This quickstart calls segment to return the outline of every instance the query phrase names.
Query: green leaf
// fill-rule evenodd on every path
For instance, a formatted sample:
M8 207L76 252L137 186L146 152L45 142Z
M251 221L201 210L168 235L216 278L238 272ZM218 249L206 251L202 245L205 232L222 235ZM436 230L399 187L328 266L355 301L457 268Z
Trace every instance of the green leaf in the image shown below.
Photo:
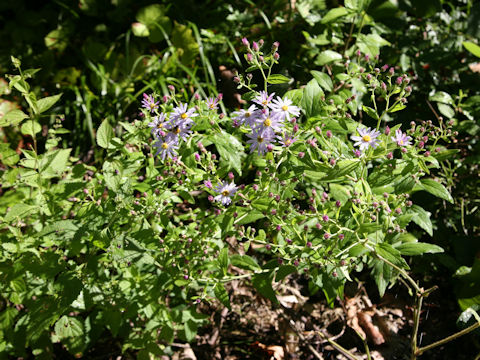
M244 150L242 143L234 136L224 131L220 133L213 134L210 138L215 145L220 155L220 161L225 163L224 164L228 170L233 168L240 176L242 173L242 158L246 156Z
M261 268L254 259L247 255L243 255L233 254L230 259L232 264L233 265L243 269L255 271L256 270L260 270Z
M235 224L241 225L248 224L253 222L266 216L263 213L259 211L254 209L249 211L243 217L243 215L238 218L238 221L235 221Z
M192 34L192 29L186 26L181 24L175 23L171 36L171 41L177 50L177 53L180 59L183 64L188 65L192 64L198 54L199 56L199 46Z
M332 91L333 87L333 83L332 80L328 74L318 71L314 70L310 72L315 79L321 87L327 91Z
M430 96L429 100L446 104L454 105L452 104L454 103L452 98L448 93L441 91L437 91L434 95Z
M308 118L319 114L321 110L321 104L322 100L321 99L324 95L324 94L316 80L309 81L304 90L301 102L301 106L305 112L307 117Z
M340 177L345 175L350 174L359 166L361 165L361 161L358 159L344 159L346 160L341 160L337 162L334 168L328 172L327 176L321 179L322 181L336 179Z
M108 120L104 120L98 129L96 136L97 144L103 148L107 149L114 135L113 129L112 128L108 122Z
M43 177L52 177L61 175L65 171L68 161L70 155L71 149L59 149L49 153L45 154L40 163L40 170Z
M15 150L11 149L8 143L0 143L0 163L2 163L8 166L12 166L14 165L18 162L20 158L18 154L17 154Z
M295 272L296 272L297 268L295 266L291 265L281 265L276 274L275 281L280 282L278 281L282 281L286 276Z
M343 56L339 53L331 50L325 50L319 54L315 61L315 65L322 66L329 63L334 61L341 60Z
M346 8L342 7L337 7L339 8L334 8L329 11L328 12L322 19L321 22L322 24L326 24L335 20L341 17L343 17L349 14L349 12Z
M5 222L9 222L18 218L22 218L26 216L33 211L38 208L35 206L22 203L18 203L14 205L6 215L5 214L4 220Z
M267 273L257 274L253 276L252 281L253 286L260 294L269 299L276 304L278 303L275 293L272 287L273 272L269 272Z
M10 126L10 125L14 126L18 124L23 120L27 118L29 116L22 111L18 109L15 109L8 112L2 117L0 119L0 127Z
M84 332L83 323L78 320L78 319L73 317L69 317L64 315L56 322L55 327L55 335L62 339L73 337L83 336Z
M451 195L448 191L443 185L438 182L437 182L432 179L422 179L419 185L420 188L430 193L435 196L448 201L453 204L455 202L454 201Z
M378 120L378 115L376 111L372 108L368 107L364 105L363 104L362 109L367 115L376 120Z
M153 25L161 20L165 15L165 10L163 6L158 4L153 4L144 7L139 10L136 15L136 20L146 25Z
M216 298L226 307L230 309L231 309L230 301L228 293L222 283L217 283L215 286L214 291Z
M445 104L439 103L437 105L439 110L441 114L450 119L451 117L452 119L455 115L455 112L453 108L450 106Z
M38 113L42 113L47 110L49 109L61 98L62 94L58 94L56 95L47 97L37 100Z
M461 44L465 47L466 51L467 50L475 56L480 58L480 46L472 42L466 41Z
M419 226L423 229L431 236L433 236L433 228L432 223L430 219L431 213L426 211L421 207L417 205L413 205L410 211L414 212L416 216L414 216L412 220Z
M290 82L290 78L287 77L281 74L272 74L268 76L267 81L268 83L273 84L279 84L286 83Z
M197 333L198 327L197 323L191 319L185 323L184 328L185 334L185 338L188 342L192 342L195 338Z
M228 268L229 261L228 254L228 249L229 248L225 247L221 249L218 257L218 261L220 268L225 276L226 276Z
M132 23L131 28L134 35L138 37L148 37L150 34L150 32L147 26L142 23L138 22L134 22L136 23Z
M409 267L405 261L402 257L400 251L394 248L390 244L386 243L380 243L376 245L376 252L385 259L398 266L405 269L409 269Z
M32 136L32 137L36 134L40 132L42 128L40 124L38 122L34 121L27 121L21 126L21 130L22 134Z
M406 104L405 106L404 104L400 102L398 103L387 111L390 113L396 112L402 110L406 108Z
M44 41L46 47L52 50L58 50L59 52L63 52L68 44L68 40L67 33L66 29L60 26L56 29L51 31L45 36Z
M445 251L442 248L436 245L427 243L415 242L410 242L399 245L396 249L401 252L402 255L412 256L413 255L420 255L426 253L441 253Z

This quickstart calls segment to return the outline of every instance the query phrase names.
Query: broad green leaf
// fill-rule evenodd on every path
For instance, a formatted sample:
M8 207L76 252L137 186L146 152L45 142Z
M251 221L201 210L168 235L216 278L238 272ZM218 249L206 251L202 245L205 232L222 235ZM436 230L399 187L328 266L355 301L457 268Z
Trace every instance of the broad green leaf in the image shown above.
M84 330L83 323L78 318L66 316L64 315L56 322L55 327L55 335L62 339L72 337L78 337L84 335Z
M290 80L291 79L281 74L272 74L267 78L267 82L271 84L277 84L288 83Z
M362 109L367 115L376 120L378 120L378 116L376 111L372 108L368 107L364 105L363 104Z
M436 245L427 243L415 242L410 242L399 245L396 249L401 252L402 255L412 256L413 255L420 255L426 253L440 253L445 251L442 248Z
M274 303L278 303L275 293L272 287L273 272L269 272L267 273L257 274L252 277L252 283L255 289L262 295L270 300Z
M60 27L56 29L51 31L45 36L44 41L47 48L52 49L59 50L57 51L63 52L68 44L68 40L66 28Z
M96 136L97 144L103 148L107 149L114 135L113 129L112 128L108 122L108 120L104 120L98 129Z
M384 258L394 264L400 267L405 269L409 269L409 267L405 261L402 257L400 251L394 248L389 244L384 242L385 243L381 243L377 244L375 248L377 253Z
M228 268L229 261L228 254L228 249L229 248L225 247L221 249L218 257L218 261L220 268L225 276L226 276Z
M444 186L438 182L432 179L422 179L419 185L420 188L430 193L435 196L443 199L448 201L453 204L454 202L452 196Z
M349 10L343 7L337 7L339 8L334 8L328 11L328 13L322 18L321 22L322 24L326 24L335 20L341 17L343 17L349 14Z
M325 73L318 71L314 70L310 72L315 79L321 87L327 91L332 91L333 87L333 83L329 75Z
M9 212L4 216L4 220L5 222L9 222L18 218L22 219L23 220L22 218L33 212L37 207L33 205L30 205L22 203L18 203L14 205L13 205Z
M282 281L286 276L295 272L296 272L297 268L295 266L291 265L282 265L278 270L275 277L275 281L280 282L278 281Z
M180 59L183 64L188 65L192 64L195 58L199 53L199 46L192 34L192 29L187 26L177 23L175 23L171 36L171 41L177 50L178 55Z
M234 136L224 131L220 133L213 134L210 138L215 145L220 155L220 161L224 163L223 165L227 168L226 171L233 169L240 175L242 174L242 160L245 156L244 148L241 142Z
M226 307L230 309L231 309L230 301L228 293L222 283L217 283L214 288L214 292L217 299Z
M404 104L400 102L398 103L387 111L390 113L396 112L402 110L406 108L406 104L405 106Z
M430 96L429 100L442 103L447 104L453 105L453 101L452 97L448 93L441 91L437 91L434 95Z
M358 159L346 159L344 160L340 160L340 161L336 163L335 167L328 172L326 177L322 178L322 181L336 179L340 177L345 175L350 174L359 166L361 165L361 161Z
M50 108L59 100L62 95L63 94L58 94L56 95L43 98L37 100L38 113L42 113Z
M162 5L158 4L153 4L144 7L139 10L136 15L136 20L146 25L153 25L161 20L165 15L165 9Z
M10 125L14 126L18 124L23 120L27 118L29 116L22 111L18 109L15 109L8 112L2 117L0 119L0 127L10 126Z
M480 46L472 42L466 41L462 43L465 48L466 49L475 56L480 58Z
M32 137L36 134L40 132L42 128L40 124L38 122L34 121L27 121L21 126L21 130L22 134L32 136Z
M46 177L57 176L61 175L65 171L71 150L72 149L59 149L50 153L46 153L40 162L40 169L42 176Z
M257 220L265 217L265 215L261 212L257 210L253 210L249 211L243 215L238 217L237 221L235 221L235 224L241 225L246 224L248 224L256 221Z
M232 264L233 265L243 269L255 271L256 270L260 270L261 268L260 267L254 259L247 255L243 255L233 254L230 259Z
M0 163L2 163L8 166L12 166L16 164L19 160L20 158L16 151L10 148L9 144L7 143L0 143Z
M315 65L322 66L331 62L337 61L342 59L342 55L340 53L330 50L325 50L319 54L315 61Z
M319 114L321 110L321 104L322 100L320 99L325 95L321 89L316 80L312 79L314 80L309 81L304 89L303 96L301 102L301 108L305 111L307 118L314 116Z
M419 226L423 229L431 236L433 235L433 230L432 223L430 219L431 213L426 211L421 207L417 205L413 205L410 211L411 211L416 214L415 215L412 220Z
M440 103L437 104L439 110L442 115L450 119L451 117L452 119L455 115L455 112L453 108L450 106L446 104Z

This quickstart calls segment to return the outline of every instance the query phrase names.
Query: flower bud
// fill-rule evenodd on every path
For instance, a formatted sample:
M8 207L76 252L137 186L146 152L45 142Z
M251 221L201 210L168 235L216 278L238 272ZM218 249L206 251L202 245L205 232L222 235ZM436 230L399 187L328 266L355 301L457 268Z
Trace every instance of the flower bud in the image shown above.
M249 47L249 40L248 42L247 38L243 37L245 38L242 38L242 42L244 46Z

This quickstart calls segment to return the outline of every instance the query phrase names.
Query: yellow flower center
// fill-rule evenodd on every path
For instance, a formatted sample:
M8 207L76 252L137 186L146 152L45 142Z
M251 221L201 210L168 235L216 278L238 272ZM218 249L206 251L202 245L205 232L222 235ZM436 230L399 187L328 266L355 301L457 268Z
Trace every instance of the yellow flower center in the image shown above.
M287 111L288 110L288 106L287 105L283 105L282 108L283 111Z
M209 105L210 109L213 109L214 108L214 104L213 103Z
M265 119L263 123L264 125L264 126L268 127L271 126L271 120L272 119L268 118L266 119Z
M289 139L288 138L285 142L285 145L290 145L291 144L291 140Z
M266 100L262 101L263 106L264 105L267 105L269 103L267 102L269 101Z
M251 113L250 112L246 112L245 115L246 119L247 118L251 116Z
M259 136L258 135L257 140L258 143L261 143L265 140L261 137Z
M169 146L165 141L163 144L162 142L162 147L163 149L167 149Z
M398 144L399 142L399 145L404 145L404 141L403 140L399 140Z
M184 119L185 119L189 116L185 113L183 113L182 115L181 113L181 118Z
M175 127L175 133L178 134L182 131L181 130L178 126L176 129Z
M158 123L157 126L157 128L163 128L163 123Z
M149 104L151 109L154 109L156 105L154 105L156 104L152 102Z
M371 141L371 137L368 135L364 135L362 138L363 141L365 142L369 142Z
M224 196L228 196L229 195L229 191L228 190L224 190L223 192L222 190L222 195Z

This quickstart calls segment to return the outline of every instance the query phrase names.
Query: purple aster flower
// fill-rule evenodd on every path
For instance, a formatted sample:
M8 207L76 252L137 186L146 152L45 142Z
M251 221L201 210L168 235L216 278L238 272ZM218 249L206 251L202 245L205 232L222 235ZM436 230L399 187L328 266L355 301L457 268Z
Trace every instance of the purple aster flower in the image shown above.
M159 139L153 146L159 149L157 151L155 154L156 157L159 153L163 162L164 161L165 157L172 158L177 155L176 151L178 148L178 139L168 138L164 139Z
M190 125L184 126L181 125L173 127L172 126L172 125L168 123L166 127L171 131L167 134L166 138L171 139L175 138L179 138L186 142L191 134L192 132L190 129Z
M392 140L397 143L398 146L404 146L411 145L410 139L411 140L412 138L405 133L401 133L403 132L399 129L398 128L395 132L395 137L391 137Z
M379 140L377 140L377 138L380 134L380 132L374 129L372 131L370 127L366 129L362 128L357 128L357 132L361 135L359 136L351 135L351 139L355 141L354 146L359 146L360 150L363 151L367 149L369 147L375 148L378 146Z
M270 95L265 91L261 91L260 94L255 97L252 101L256 103L261 106L265 107L269 106L269 105L272 100L275 93L270 94Z
M224 182L220 182L220 183L215 190L215 191L219 193L219 195L215 196L214 199L215 201L220 202L225 206L229 205L231 202L231 197L236 193L237 189L235 183L231 182L230 184L226 181Z
M259 128L263 132L267 132L273 135L276 131L280 131L284 125L280 114L274 111L264 110L256 120L258 130Z
M198 115L199 114L195 113L195 109L188 109L188 105L180 103L181 104L177 107L173 109L173 114L172 112L170 120L171 124L171 127L175 127L179 126L186 127L194 123L191 119L192 118L198 116Z
M215 98L211 97L213 98L207 98L206 103L208 107L210 110L214 110L218 109L219 98Z
M271 105L269 107L277 113L279 113L283 120L290 120L290 116L297 117L300 115L300 110L301 109L296 106L292 105L292 101L290 99L286 98L283 100L281 97L277 96L276 100L273 100Z
M250 151L251 154L256 148L257 150L259 155L263 155L264 154L268 151L267 146L268 145L273 141L273 136L271 133L267 132L263 132L259 130L253 130L252 133L246 135L251 139L246 142L251 144Z
M260 113L255 105L251 105L247 110L242 109L239 111L232 114L236 121L240 124L245 124L251 126L249 127L254 127L257 119Z
M282 146L284 147L288 147L294 143L297 139L297 138L290 136L285 133L284 132L283 136L277 136L277 138Z
M160 137L160 132L164 130L165 129L166 121L166 114L162 113L153 118L152 122L151 122L147 125L153 129L151 131L154 136Z
M159 102L155 102L154 96L152 95L148 95L145 93L143 93L142 107L148 110L152 113L158 108L159 104Z

